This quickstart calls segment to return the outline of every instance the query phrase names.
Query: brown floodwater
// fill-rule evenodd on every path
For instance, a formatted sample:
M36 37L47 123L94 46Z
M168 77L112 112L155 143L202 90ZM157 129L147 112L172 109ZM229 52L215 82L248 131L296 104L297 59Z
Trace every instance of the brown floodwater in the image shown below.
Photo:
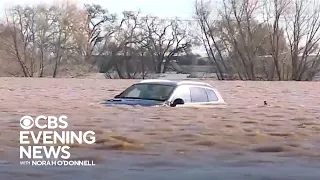
M19 144L20 118L26 114L35 117L39 115L68 116L68 130L81 131L91 130L95 132L97 141L92 145L72 145L72 158L81 158L93 160L97 166L81 171L81 175L75 179L101 179L112 175L113 179L134 179L135 175L139 179L157 179L154 175L158 173L172 177L186 171L177 172L167 171L180 168L189 168L188 172L195 168L205 169L209 173L208 167L217 167L224 163L231 163L230 167L240 167L251 166L256 169L258 165L278 164L278 170L285 162L287 167L296 163L307 162L306 164L313 164L319 168L320 158L320 82L248 82L234 81L230 82L212 81L205 81L218 89L229 106L222 108L197 108L189 107L185 108L113 106L106 106L102 104L104 100L111 98L136 81L132 80L59 79L6 78L0 78L0 97L0 125L0 174L7 179L34 179L67 178L72 179L70 173L76 169L50 170L54 175L44 171L37 170L31 167L19 171ZM303 168L309 169L308 176L301 176L302 179L306 177L313 178L320 177L312 167L308 168L304 165L298 165L280 173L281 179L285 179L289 172L296 172ZM227 168L220 171L219 177L225 179L233 170ZM243 171L265 173L264 177L274 173L250 169L237 170L239 174ZM155 170L152 177L145 173L147 168L149 173ZM196 176L199 180L199 174L205 174L199 170ZM214 173L205 177L216 176L218 172ZM158 167L166 169L162 174ZM235 173L233 179L241 179ZM84 178L88 173L90 178ZM264 105L265 100L269 105ZM245 179L250 179L244 174Z

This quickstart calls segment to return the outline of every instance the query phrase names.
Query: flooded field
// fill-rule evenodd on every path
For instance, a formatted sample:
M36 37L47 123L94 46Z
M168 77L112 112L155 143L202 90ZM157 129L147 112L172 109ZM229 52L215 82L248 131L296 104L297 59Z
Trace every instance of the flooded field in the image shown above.
M158 179L190 179L207 180L211 179L246 180L255 179L267 180L320 179L320 82L229 82L207 81L218 89L229 105L225 108L164 108L117 106L111 106L107 107L101 104L105 99L111 98L136 81L130 80L59 79L43 79L1 78L0 96L1 100L0 109L0 179L15 180L39 179L48 180L59 179L92 180L109 179L113 180ZM20 118L26 114L35 117L39 115L68 116L69 130L80 131L95 130L97 141L92 145L72 145L71 158L76 159L86 159L93 160L97 166L91 167L45 167L23 166L19 164L19 144ZM263 105L266 100L268 105Z

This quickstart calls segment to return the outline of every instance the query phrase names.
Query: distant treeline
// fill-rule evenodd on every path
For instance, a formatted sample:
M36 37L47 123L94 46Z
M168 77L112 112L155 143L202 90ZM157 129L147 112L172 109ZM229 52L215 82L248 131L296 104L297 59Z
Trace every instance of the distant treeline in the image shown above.
M320 35L320 5L317 1L301 0L258 0L254 1L242 0L223 0L219 3L202 0L196 0L194 4L195 13L193 20L183 20L178 18L166 19L150 16L142 16L140 12L126 11L119 15L111 13L106 9L97 4L86 4L81 8L69 3L50 5L41 4L33 6L15 6L7 10L3 22L0 27L0 59L1 63L0 76L45 77L49 76L56 77L71 74L79 75L91 72L99 72L102 68L106 74L116 72L120 78L134 78L144 76L149 73L165 73L168 69L171 61L175 60L182 65L192 64L214 66L219 80L227 80L236 77L242 80L312 80L320 71L320 49L319 45ZM192 50L201 46L205 48L208 57L200 57Z

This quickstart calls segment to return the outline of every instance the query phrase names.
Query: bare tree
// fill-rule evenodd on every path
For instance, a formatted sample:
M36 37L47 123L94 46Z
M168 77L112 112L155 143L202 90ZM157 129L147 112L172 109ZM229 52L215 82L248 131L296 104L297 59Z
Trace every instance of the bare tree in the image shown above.
M263 13L265 21L271 24L268 36L269 36L270 41L271 49L272 50L270 54L273 60L272 66L270 72L271 76L267 75L268 80L273 80L274 72L275 69L278 80L284 80L285 78L285 74L284 76L285 70L288 75L288 71L286 71L288 68L288 63L287 59L288 59L287 53L288 49L286 48L286 44L281 43L286 41L280 38L282 38L283 30L282 32L281 23L281 19L285 14L291 1L287 0L278 0L272 1L266 0L263 5L264 6L263 11L264 9Z
M13 46L14 53L23 73L25 77L32 77L34 74L34 56L32 56L32 53L35 33L34 30L35 23L34 19L36 12L31 7L27 7L15 6L7 13L7 24L10 28L10 35L12 38L12 44L8 46Z
M16 59L16 52L12 37L11 36L13 29L5 24L1 24L0 33L0 59L1 67L0 65L1 76L7 76L5 75L14 76L23 76L26 75L22 72L21 65Z
M85 27L84 31L86 39L84 44L83 42L83 44L85 47L83 52L86 57L87 61L91 62L92 61L91 56L95 53L94 50L98 51L97 54L101 54L101 51L97 50L97 46L105 40L106 43L108 41L103 38L109 39L107 38L112 35L114 32L114 28L116 19L116 15L114 14L110 14L107 9L102 9L101 5L95 4L85 4L84 7L85 7L86 17ZM83 38L83 33L82 35L82 40Z
M146 33L148 46L148 50L152 53L154 64L155 65L154 69L156 73L164 73L167 69L167 67L172 59L172 57L178 54L183 52L192 45L192 40L186 24L183 24L183 22L177 19L171 20L162 19L155 17L146 16L142 19L144 19L144 29Z
M54 77L57 77L60 69L67 67L71 64L75 66L77 62L75 61L81 61L81 54L75 54L77 48L76 43L75 34L74 30L78 23L76 13L78 10L76 6L68 4L63 3L58 5L50 6L46 6L38 7L38 12L39 18L37 22L37 32L36 37L37 53L39 57L39 65L40 71L39 76L42 77L44 73L44 68L46 71L46 75L50 74Z
M62 64L66 67L72 62L74 66L76 62L71 60L75 60L83 59L79 53L77 55L77 46L75 26L79 25L76 13L79 9L74 5L66 4L62 4L49 6L41 4L37 6L25 6L27 7L16 6L10 9L7 14L6 32L9 33L11 38L1 38L0 41L2 45L2 48L6 48L14 58L11 59L18 62L25 77L33 77L37 75L39 77L48 76L50 73L53 77L57 76L60 65Z
M234 47L241 60L246 71L247 78L250 80L255 80L256 78L255 67L256 65L257 51L262 44L255 44L254 41L255 34L261 24L254 21L255 14L259 8L257 1L249 5L249 1L245 0L238 1L234 0L223 0L224 10L222 13L222 15L227 23L230 30L231 30L231 24L234 22L236 33L235 31L236 35L233 41Z
M129 79L135 78L138 72L139 62L133 57L137 56L137 52L140 47L140 43L143 41L141 29L141 23L139 17L139 12L135 13L131 11L125 11L121 20L117 26L115 27L114 32L105 38L110 40L106 42L103 50L103 54L110 56L110 64L117 72L119 77Z
M54 27L55 23L55 8L51 7L51 9L44 5L40 5L34 8L37 14L36 17L35 35L34 40L34 49L33 53L37 60L38 74L39 77L43 77L45 72L44 72L47 62L48 64L48 59L50 52L50 41L52 37L53 35L54 37L54 32L52 32L52 28Z
M164 73L169 70L170 63L178 56L183 56L192 52L191 48L197 46L199 41L205 49L209 58L216 69L218 78L222 80L233 79L236 75L242 80L312 80L320 71L320 2L312 0L223 0L213 6L210 0L196 0L195 7L195 18L198 29L194 29L191 22L177 18L169 19L147 16L141 16L140 12L125 11L119 18L98 4L85 4L83 8L79 8L74 4L66 2L57 5L15 6L6 11L6 20L0 28L0 60L4 65L0 69L11 76L38 77L50 76L55 77L74 70L79 74L96 71L95 67L98 57L104 62L107 70L112 70L117 73L120 78L129 78L146 77L147 73Z
M243 0L239 1L233 0L223 0L221 6L217 7L217 11L212 11L210 4L210 0L206 2L202 1L197 1L196 7L197 17L203 33L203 43L207 50L209 57L211 57L216 65L221 78L221 79L225 79L223 72L229 73L229 78L233 78L234 72L238 75L240 79L255 80L265 78L262 73L266 74L268 80L272 79L273 73L269 71L266 67L268 63L264 62L263 57L271 55L275 59L272 64L276 64L278 75L281 72L278 66L279 52L279 48L286 49L284 35L278 25L279 24L270 25L267 20L261 20L257 19L265 6L258 3L260 1L251 1ZM217 18L210 20L213 16L212 12L217 12ZM269 41L270 37L273 37L273 40Z
M319 49L317 46L320 39L319 28L320 30L320 7L319 2L307 0L292 0L290 8L293 10L287 13L285 17L286 25L286 30L288 37L290 48L291 53L292 73L292 80L304 80L302 79L311 80L315 76L318 71L319 63ZM313 54L314 58L309 56Z
M218 40L214 34L215 33L212 27L213 23L212 21L210 22L211 11L209 6L207 6L211 4L210 1L206 2L205 2L201 0L196 2L195 6L196 10L196 18L197 18L200 25L201 30L203 34L201 38L207 53L208 57L209 57L214 60L213 61L217 69L218 74L217 75L218 79L224 80L225 79L224 74L225 71L227 71L227 66L226 66L222 51L223 51L223 47L219 46ZM219 57L216 56L216 54L219 54ZM224 71L223 69L222 67L224 67Z

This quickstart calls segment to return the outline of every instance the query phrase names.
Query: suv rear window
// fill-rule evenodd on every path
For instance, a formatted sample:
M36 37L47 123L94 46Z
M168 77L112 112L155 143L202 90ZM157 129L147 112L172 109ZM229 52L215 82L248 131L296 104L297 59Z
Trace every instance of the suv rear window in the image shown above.
M209 101L218 101L218 98L216 94L213 90L209 89L207 89L207 90Z
M209 102L209 100L206 90L203 88L196 87L192 87L190 88L191 98L192 102Z

